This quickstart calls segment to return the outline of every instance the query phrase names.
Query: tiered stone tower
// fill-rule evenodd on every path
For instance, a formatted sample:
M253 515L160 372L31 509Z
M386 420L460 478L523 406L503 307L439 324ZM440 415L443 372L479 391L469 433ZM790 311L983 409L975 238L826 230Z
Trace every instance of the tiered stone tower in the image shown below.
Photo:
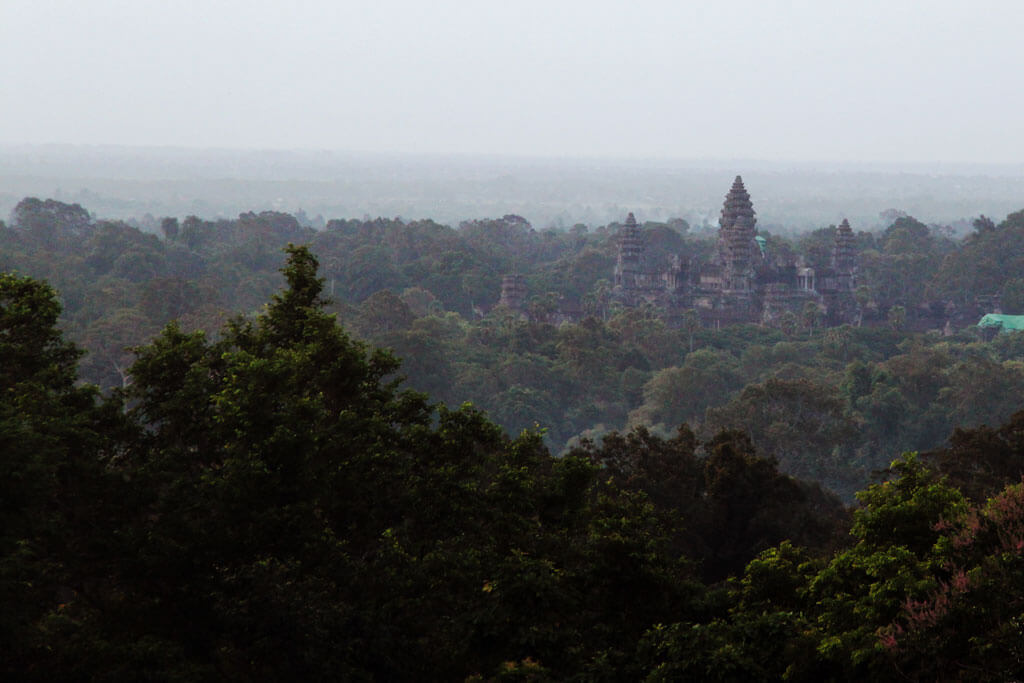
M832 265L836 275L837 289L842 290L853 290L856 285L857 260L855 246L855 237L847 219L844 218L836 231L835 241L833 246Z
M723 269L723 291L737 293L749 292L752 288L755 265L758 261L760 252L754 239L756 235L756 220L749 193L745 189L741 176L736 176L733 184L725 199L721 213L718 244L719 256Z
M630 212L619 234L618 255L614 273L614 284L626 290L634 289L637 285L638 278L643 271L643 241L634 214Z

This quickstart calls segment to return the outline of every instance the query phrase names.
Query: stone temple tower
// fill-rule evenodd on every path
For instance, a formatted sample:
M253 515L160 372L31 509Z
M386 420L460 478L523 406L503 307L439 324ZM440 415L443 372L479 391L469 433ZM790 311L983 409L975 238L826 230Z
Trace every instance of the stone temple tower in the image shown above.
M643 271L643 241L634 214L630 212L618 236L618 254L614 274L614 285L629 290L636 287L638 277Z
M755 267L760 257L760 252L754 239L756 235L756 220L750 197L740 176L736 176L733 184L725 199L721 213L718 244L719 258L723 267L723 289L732 292L749 292L752 288Z
M842 222L837 228L833 247L832 260L832 266L836 274L837 286L839 290L853 290L856 285L857 264L855 244L855 238L848 220L844 218Z

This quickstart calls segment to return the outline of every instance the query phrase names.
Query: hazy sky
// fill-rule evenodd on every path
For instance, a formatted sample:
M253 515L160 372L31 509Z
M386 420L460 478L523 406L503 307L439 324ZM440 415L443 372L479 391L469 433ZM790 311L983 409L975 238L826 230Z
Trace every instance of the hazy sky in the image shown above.
M610 2L599 0L408 1L298 0L273 2L206 0L0 0L0 143L58 143L321 149L431 153L796 160L1020 162L1024 151L1024 1L924 0L770 2L766 0L682 0Z

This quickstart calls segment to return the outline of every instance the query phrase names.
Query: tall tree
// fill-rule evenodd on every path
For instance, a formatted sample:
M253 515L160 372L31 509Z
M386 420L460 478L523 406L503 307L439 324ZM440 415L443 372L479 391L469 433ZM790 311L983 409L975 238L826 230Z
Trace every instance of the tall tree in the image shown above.
M0 272L0 599L5 605L0 620L0 640L6 644L0 671L7 677L17 677L54 648L51 638L73 611L62 612L63 603L81 598L92 582L85 582L95 564L96 550L117 542L108 536L110 511L125 488L116 476L108 476L101 463L112 454L111 437L120 427L120 412L115 405L99 406L95 387L76 385L79 349L64 340L56 325L61 308L52 289L45 283Z

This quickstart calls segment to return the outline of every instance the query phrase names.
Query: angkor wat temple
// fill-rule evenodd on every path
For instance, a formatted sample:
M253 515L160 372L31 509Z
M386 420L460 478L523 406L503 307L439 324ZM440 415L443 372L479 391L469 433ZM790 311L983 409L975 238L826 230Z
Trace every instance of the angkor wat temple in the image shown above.
M757 235L756 214L741 177L737 176L725 199L719 221L717 252L711 261L700 263L677 254L666 267L649 269L645 261L642 237L633 214L629 214L619 234L617 262L614 273L614 298L624 306L653 305L669 317L688 309L696 309L706 325L748 322L776 325L787 310L800 315L811 301L817 305L823 322L833 325L853 321L856 309L853 292L857 284L857 269L853 232L845 218L836 231L830 268L815 269L771 253L764 238Z
M717 250L712 259L702 262L683 254L675 254L668 263L652 264L646 260L643 234L631 212L618 234L618 251L613 280L612 300L625 307L651 306L669 322L678 322L684 311L695 309L706 327L737 323L756 323L774 326L782 325L788 311L800 317L805 315L812 303L822 324L830 326L854 321L857 308L853 293L857 285L858 272L853 231L845 218L836 230L830 268L809 268L791 257L771 253L766 240L757 233L755 211L741 177L737 176L723 203L719 223ZM509 275L504 278L500 303L514 310L521 310L528 296L523 276Z

